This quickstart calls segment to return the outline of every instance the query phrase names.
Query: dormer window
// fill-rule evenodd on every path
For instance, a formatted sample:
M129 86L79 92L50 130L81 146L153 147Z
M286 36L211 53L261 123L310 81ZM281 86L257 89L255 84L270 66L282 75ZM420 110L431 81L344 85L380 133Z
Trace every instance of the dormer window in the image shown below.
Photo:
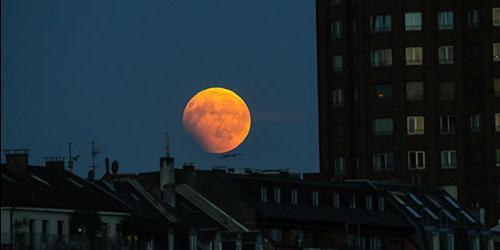
M267 188L263 187L261 187L261 202L267 202Z
M378 210L380 211L384 211L385 207L384 200L384 198L381 194L378 198Z
M351 209L355 209L356 207L356 196L354 195L352 195L350 202L350 207Z
M333 195L333 207L335 208L339 208L340 206L340 197L339 193L335 192Z
M281 203L281 192L280 188L274 188L274 202L277 203Z
M313 191L312 194L312 205L317 207L318 205L319 207L319 195L318 191Z
M367 195L366 198L366 210L372 210L372 195Z

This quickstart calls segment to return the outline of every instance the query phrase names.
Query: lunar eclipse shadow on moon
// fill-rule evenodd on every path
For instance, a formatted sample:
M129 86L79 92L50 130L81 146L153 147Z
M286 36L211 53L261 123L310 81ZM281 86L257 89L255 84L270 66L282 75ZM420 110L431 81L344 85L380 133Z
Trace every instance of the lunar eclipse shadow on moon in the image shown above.
M203 90L199 92L190 99L185 108L183 114L183 127L202 147L207 152L217 154L226 153L238 147L245 139L250 131L251 123L251 117L249 109L243 99L231 90L219 87L211 87Z

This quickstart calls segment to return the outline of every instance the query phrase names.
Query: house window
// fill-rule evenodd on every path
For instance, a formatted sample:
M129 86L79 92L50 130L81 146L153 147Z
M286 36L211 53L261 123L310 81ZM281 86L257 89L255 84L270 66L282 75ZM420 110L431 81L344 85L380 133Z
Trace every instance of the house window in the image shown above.
M318 191L313 191L312 194L312 205L315 206L319 206L319 195Z
M422 16L421 12L407 12L409 13L405 13L405 30L408 31L420 31L422 28Z
M197 236L195 235L190 235L190 239L189 243L190 247L191 250L195 250L199 249L197 247Z
M492 11L492 22L493 26L497 27L500 26L500 8L493 8Z
M408 135L420 135L424 134L424 117L422 116L411 116L407 117L407 131Z
M331 22L331 31L332 39L335 39L342 38L342 22L339 20L335 20Z
M474 79L470 79L467 84L468 90L468 94L469 98L477 98L481 97L481 88L482 84L481 84L480 80Z
M470 131L473 133L477 133L481 131L481 115L479 114L474 114L470 116Z
M495 130L496 132L500 132L500 113L495 113Z
M371 32L375 33L382 32L390 32L391 30L391 15L378 15L374 16L371 16L370 18L370 22Z
M335 192L333 195L333 207L335 208L339 208L340 206L340 197L339 193Z
M441 151L441 166L443 169L452 168L456 168L456 150L444 150L446 151Z
M366 210L372 210L372 195L367 195L366 198Z
M451 11L441 11L443 12L438 12L438 29L441 30L452 30L453 28L454 23L453 16L453 12Z
M281 242L282 238L282 233L281 229L277 228L273 228L272 230L271 228L271 239L276 242Z
M481 54L482 48L480 44L472 44L467 46L467 60L469 63L473 63L480 62L481 58Z
M380 238L376 237L370 237L370 250L382 250L382 242Z
M449 64L453 64L454 62L454 47L452 46L439 46L438 54L439 58L439 64L444 64L442 65Z
M500 62L500 43L493 43L493 61L496 62Z
M480 250L480 241L479 237L475 236L477 237L473 237L472 242L472 250Z
M374 85L372 89L373 97L374 100L376 101L383 102L392 100L393 90L392 85L388 84L377 84L379 85Z
M345 124L341 122L337 122L333 124L333 133L334 141L341 141L345 140L346 133L345 130Z
M338 89L333 89L332 95L333 105L334 108L340 108L344 106L344 90L340 88Z
M438 233L433 233L432 240L432 249L435 250L440 250L440 238Z
M334 158L334 172L335 176L340 177L344 176L344 168L345 162L344 157L336 157L338 158Z
M449 82L449 81L447 82L440 82L440 99L443 100L453 100L455 96L455 91L454 82Z
M495 78L494 81L494 87L495 97L500 97L500 78Z
M413 65L422 65L423 61L423 58L422 47L406 47L405 49L406 61L406 65L410 66Z
M372 67L392 66L392 49L377 49L371 51L371 63Z
M454 235L452 234L448 234L447 237L447 250L452 250L456 249L454 247Z
M381 195L379 196L378 197L378 211L379 211L383 212L385 209L385 201L383 196Z
M274 188L274 202L277 203L281 203L281 192L280 188Z
M350 207L352 209L356 209L356 196L354 195L352 195L350 202L349 208Z
M263 187L261 187L261 202L267 202L267 188Z
M42 234L45 235L49 233L48 231L49 225L49 221L47 220L42 220Z
M378 136L382 136L391 135L393 134L394 127L392 118L382 118L378 119L373 119L373 131L374 135Z
M455 134L455 128L456 120L455 116L449 115L445 115L447 116L441 116L440 119L440 128L441 134L445 135L448 134Z
M296 189L292 189L291 192L291 202L293 205L297 205L298 203L298 190Z
M394 169L394 153L390 152L386 153L377 153L373 154L373 166L375 171L381 171L390 170Z
M29 222L29 233L31 234L35 233L35 223L36 223L35 219L30 219Z
M336 72L342 72L343 70L343 56L341 55L334 55L333 58L333 71Z
M423 151L409 151L408 154L408 165L410 169L425 169L425 152Z
M468 25L469 29L474 29L479 27L480 25L480 13L478 9L474 9L472 10L468 10L467 14L468 20Z
M424 94L424 87L423 82L407 82L406 85L406 98L408 101L423 100Z

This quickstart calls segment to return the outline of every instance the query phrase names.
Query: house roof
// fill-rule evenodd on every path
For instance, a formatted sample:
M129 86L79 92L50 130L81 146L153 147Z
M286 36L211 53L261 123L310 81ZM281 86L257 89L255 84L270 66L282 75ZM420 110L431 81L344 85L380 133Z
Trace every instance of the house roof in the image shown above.
M22 167L22 171L18 171L19 166L8 166L3 164L0 168L2 180L1 183L1 206L29 207L42 208L70 209L103 211L114 212L129 212L129 208L123 203L101 190L94 184L62 169L51 167L29 166Z

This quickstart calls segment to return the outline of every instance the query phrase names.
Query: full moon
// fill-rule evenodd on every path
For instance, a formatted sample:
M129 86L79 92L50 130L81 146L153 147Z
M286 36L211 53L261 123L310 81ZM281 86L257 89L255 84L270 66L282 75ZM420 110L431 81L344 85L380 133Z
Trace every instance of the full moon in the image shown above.
M250 112L246 104L241 97L232 91L224 88L214 87L200 91L190 99L185 108L183 114L183 126L202 146L204 150L210 153L224 153L232 150L239 146L245 139L249 132L251 124L251 119Z

